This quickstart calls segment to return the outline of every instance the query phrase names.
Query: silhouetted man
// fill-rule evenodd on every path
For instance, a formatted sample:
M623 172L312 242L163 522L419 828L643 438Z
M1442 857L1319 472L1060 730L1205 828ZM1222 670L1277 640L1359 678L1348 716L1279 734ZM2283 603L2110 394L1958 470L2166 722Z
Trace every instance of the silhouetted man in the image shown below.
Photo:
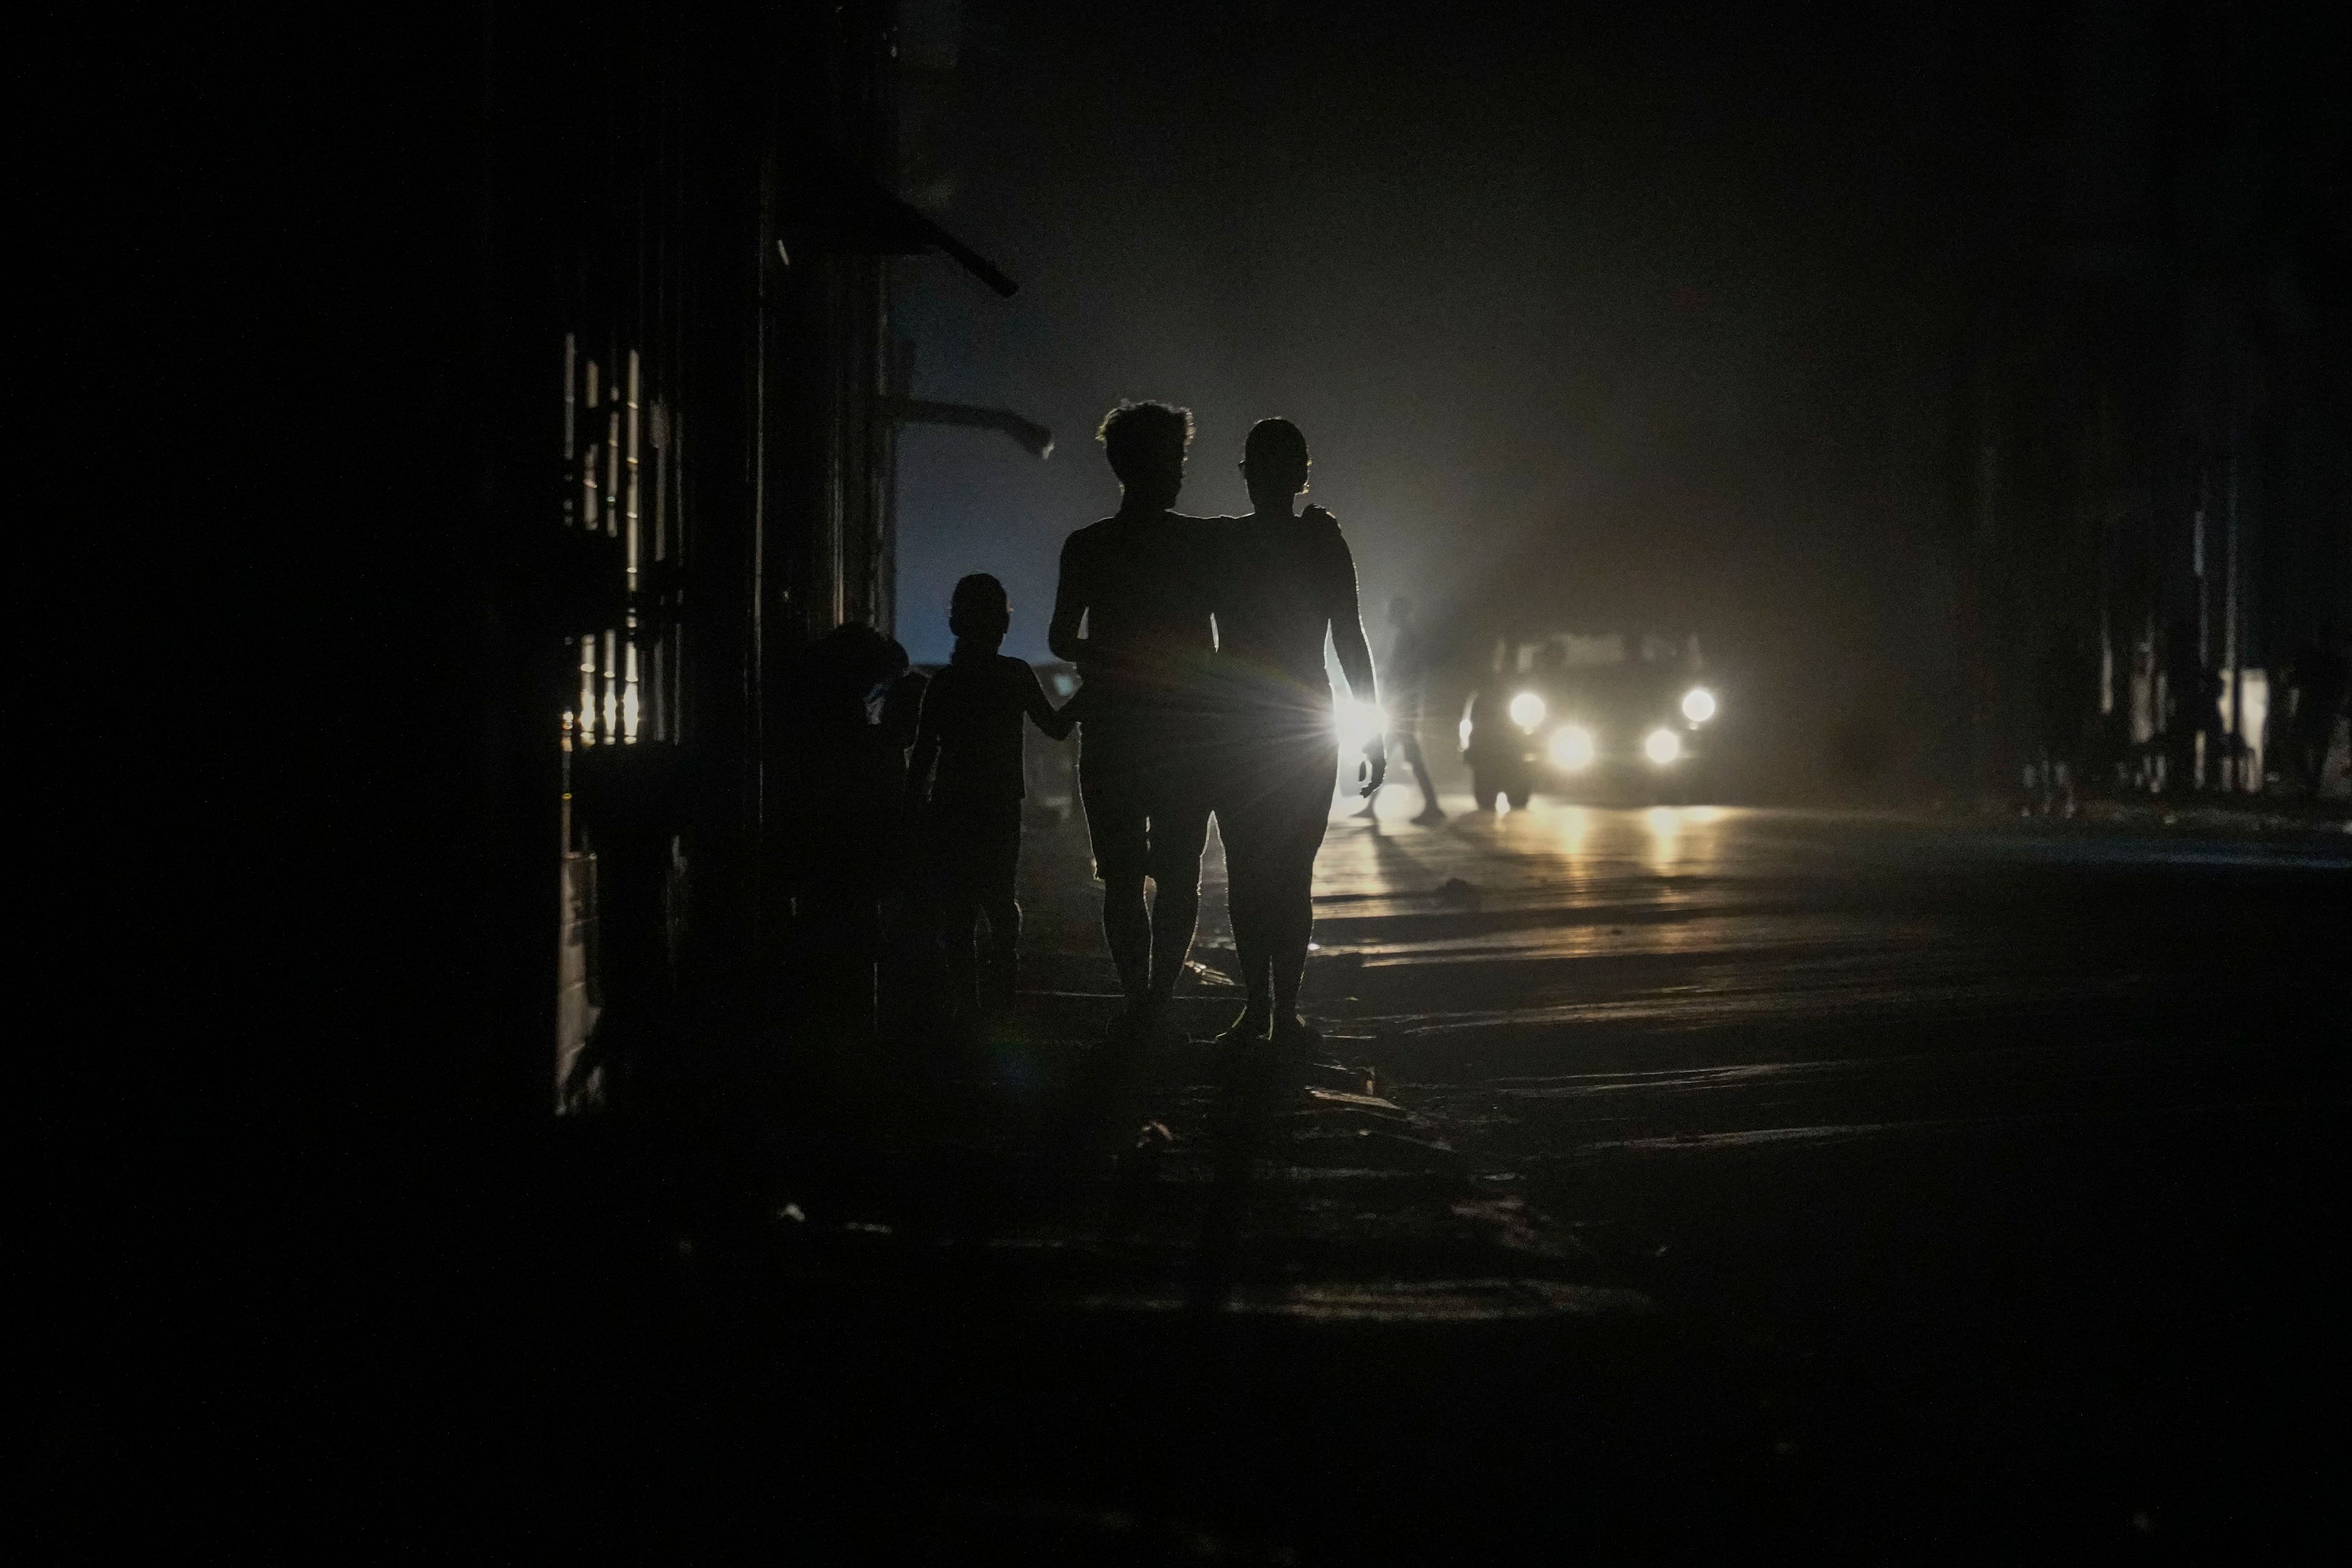
M1417 735L1424 704L1426 681L1433 660L1431 647L1417 623L1413 601L1400 595L1390 603L1390 622L1393 634L1389 658L1382 667L1383 708L1389 751L1411 765L1423 799L1423 808L1413 821L1429 826L1444 821ZM1376 793L1370 795L1357 816L1369 819L1375 816Z
M1356 701L1377 705L1372 661L1360 621L1354 563L1334 516L1318 506L1296 515L1294 503L1308 484L1309 457L1303 437L1290 421L1262 420L1249 432L1242 468L1255 510L1226 524L1213 601L1218 636L1217 815L1226 853L1232 920L1246 994L1245 1009L1223 1037L1228 1044L1271 1037L1278 1044L1304 1047L1317 1038L1297 1010L1312 921L1311 876L1328 823L1338 761L1332 700L1324 661L1328 636ZM1384 780L1384 739L1376 731L1365 742L1368 796Z
M1075 664L1083 675L1080 794L1104 895L1104 931L1129 1008L1123 1025L1140 1024L1169 998L1183 969L1197 920L1200 867L1210 811L1202 755L1202 680L1215 641L1202 586L1207 535L1202 521L1172 514L1192 433L1191 412L1164 403L1122 404L1105 418L1097 435L1124 493L1118 513L1074 532L1065 544L1048 641L1054 654ZM1144 901L1147 878L1157 887L1153 903Z

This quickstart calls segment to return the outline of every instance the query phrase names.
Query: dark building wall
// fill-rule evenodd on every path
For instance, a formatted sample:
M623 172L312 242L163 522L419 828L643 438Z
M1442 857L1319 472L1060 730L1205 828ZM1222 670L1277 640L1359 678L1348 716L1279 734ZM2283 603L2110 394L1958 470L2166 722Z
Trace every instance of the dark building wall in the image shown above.
M483 346L501 389L482 458L490 508L513 551L510 697L494 743L512 755L508 826L526 879L545 868L544 911L516 908L548 949L523 984L551 992L557 856L595 852L601 1001L646 1013L634 1030L677 1036L688 1012L739 1009L774 983L774 818L788 808L795 750L786 678L801 647L847 619L887 626L887 418L882 403L887 267L845 204L842 167L887 179L894 151L887 5L611 5L573 12L560 27L509 7L488 13L483 112L491 176L482 209L484 262L494 305ZM544 1100L553 1014L521 1028Z
M2329 93L2313 73L2317 42L2285 8L2131 7L2097 1L2066 16L2044 95L2060 111L2020 141L2012 199L1994 206L1963 379L1969 704L1976 782L1995 789L2015 781L2042 721L2035 669L2063 626L2086 631L2097 654L2078 687L2100 782L2149 786L2150 730L2187 721L2161 672L2179 668L2181 639L2228 693L2248 669L2273 679L2287 654L2352 601L2344 540L2352 522L2345 349L2347 302L2342 226L2326 216L2341 191L2342 132L2322 110Z

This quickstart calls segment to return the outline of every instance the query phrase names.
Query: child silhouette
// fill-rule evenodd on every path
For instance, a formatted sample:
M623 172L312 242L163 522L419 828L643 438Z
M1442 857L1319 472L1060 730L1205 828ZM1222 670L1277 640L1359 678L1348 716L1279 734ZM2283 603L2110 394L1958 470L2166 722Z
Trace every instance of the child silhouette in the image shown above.
M1024 718L1056 741L1070 733L1075 717L1054 708L1028 663L998 652L1012 618L1006 591L992 574L962 577L953 592L949 620L956 640L950 664L932 679L924 694L908 782L908 813L929 847L940 942L947 967L949 1009L957 1021L1002 1019L1010 1010L1014 994L1021 914L1014 889L1022 834ZM984 916L988 926L985 963L977 962L976 924Z

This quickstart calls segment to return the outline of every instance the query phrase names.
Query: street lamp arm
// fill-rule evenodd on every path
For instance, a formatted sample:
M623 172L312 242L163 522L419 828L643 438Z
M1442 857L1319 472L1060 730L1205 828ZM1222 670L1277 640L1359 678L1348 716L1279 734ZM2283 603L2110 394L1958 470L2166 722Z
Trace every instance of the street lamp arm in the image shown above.
M887 399L887 411L897 422L936 424L999 430L1041 459L1050 457L1055 443L1051 430L1007 410L909 398Z

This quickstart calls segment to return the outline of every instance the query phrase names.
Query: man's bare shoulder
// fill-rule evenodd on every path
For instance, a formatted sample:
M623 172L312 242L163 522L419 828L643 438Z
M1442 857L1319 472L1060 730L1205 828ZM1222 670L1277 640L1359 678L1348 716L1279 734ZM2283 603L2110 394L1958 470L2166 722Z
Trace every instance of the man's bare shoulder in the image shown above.
M1074 530L1066 539L1065 550L1082 550L1092 547L1116 533L1120 519L1114 515Z
M1192 517L1171 514L1170 524L1195 539L1205 539L1220 544L1230 544L1242 537L1244 526L1248 521L1246 517L1223 516Z

